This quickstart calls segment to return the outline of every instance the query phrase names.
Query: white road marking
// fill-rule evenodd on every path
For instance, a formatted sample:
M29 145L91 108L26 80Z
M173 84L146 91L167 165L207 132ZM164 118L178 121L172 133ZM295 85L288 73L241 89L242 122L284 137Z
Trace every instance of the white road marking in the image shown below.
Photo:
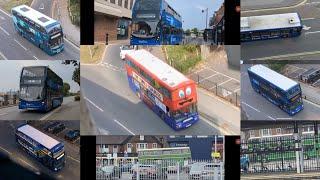
M311 3L306 3L306 5L309 5L320 4L320 2L309 2Z
M29 163L20 158L18 159L20 160L26 164L34 169L34 170L39 171L38 169Z
M6 34L8 35L6 36L10 36L10 35L5 29L0 26L0 29Z
M0 8L0 12L4 13L6 15L11 18L12 16L13 15L9 14Z
M72 160L76 161L76 162L80 163L80 161L79 160L74 158L70 156L66 156Z
M95 107L101 111L101 112L105 111L102 109L94 103L89 99L86 97L83 98L88 101L90 103Z
M15 39L13 40L18 44L26 51L27 51L27 47L26 49L20 42Z
M229 76L225 74L214 70L215 69L209 68L207 68L217 73L220 73L222 75L234 80L238 82L241 82L239 80Z
M41 118L40 120L45 120L53 114L57 112L57 111L61 109L61 106L57 108L52 111Z
M0 145L0 149L1 149L10 155L13 154L7 150L4 148L3 149Z
M1 19L4 20L6 19L2 16L0 16Z
M221 85L231 81L234 79L231 79L227 80L217 85L220 86L221 86Z
M39 7L39 9L42 9L40 10L44 9L44 3L41 3Z
M273 56L259 58L251 59L252 60L266 60L277 59L284 58L293 57L302 56L311 55L320 54L320 51L312 51L310 52L294 53L281 55Z
M239 134L234 132L230 133L232 132L230 132L221 127L219 127L205 118L200 115L199 116L201 119L202 120L208 124L209 125L222 132L223 132L223 135L232 135L232 133L235 134Z
M39 60L36 56L32 56L37 60Z
M118 121L115 119L114 118L114 122L115 122L121 126L123 128L130 133L130 134L135 135L135 134L122 124Z
M109 135L110 133L110 132L102 128L98 128L97 131L98 129L99 134L105 135Z
M300 20L304 21L309 20L314 20L316 18L304 18Z
M260 9L252 10L241 11L241 13L247 13L254 12L269 11L282 10L295 8L301 6L305 4L308 0L304 0L300 3L292 6L281 7L275 8L264 8Z
M278 120L292 120L294 118L291 118L287 117L289 118L283 117L285 118L275 118Z
M2 116L7 114L9 113L4 113L0 114L0 116Z
M271 119L273 120L277 120L276 119L270 116L267 117Z
M242 88L238 88L233 91L234 92L236 92L240 90Z
M7 56L4 56L4 54L0 52L0 56L5 60L9 60L5 57Z
M305 35L311 34L320 33L320 31L315 31L311 32L305 32Z
M304 99L303 100L303 101L313 105L319 108L320 108L320 105L314 103L308 100Z
M199 83L214 76L218 75L218 73L216 73L214 74L199 80ZM197 75L198 75L198 74L197 73Z
M240 102L243 104L244 104L249 107L258 112L259 112L261 111L257 109L248 104L244 102Z

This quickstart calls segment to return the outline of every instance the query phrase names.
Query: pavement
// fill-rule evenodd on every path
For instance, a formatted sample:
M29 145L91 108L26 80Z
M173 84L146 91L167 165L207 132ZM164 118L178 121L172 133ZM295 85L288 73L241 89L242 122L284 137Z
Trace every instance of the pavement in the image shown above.
M200 116L200 121L187 129L179 131L175 131L168 126L139 99L130 89L128 85L126 73L124 69L124 63L119 56L120 51L119 46L108 46L104 59L99 65L82 65L81 90L83 97L86 101L90 115L96 127L101 134L123 135L132 134L153 134L157 135L176 134L192 134L196 135L219 134L239 134L240 126L240 110L223 101L216 97L210 95L199 89L198 94L199 99L198 106L198 110L204 114ZM127 113L122 113L124 109ZM227 121L223 122L226 118Z
M68 0L53 0L53 8L54 10L52 14L55 19L59 20L63 27L64 33L65 34L67 39L78 46L80 46L80 28L72 23L70 17L69 18L68 4Z
M293 116L290 116L285 112L270 102L265 98L261 95L255 92L252 87L248 76L247 69L251 65L247 64L243 64L241 67L241 88L247 90L241 92L241 103L242 109L248 118L248 120L287 120L319 120L320 114L320 105L311 102L307 100L303 99L304 109Z
M18 109L18 106L13 106L5 108L1 108L0 111L0 120L79 120L80 118L80 102L78 101L74 101L74 97L72 96L73 97L68 97L64 98L64 100L61 106L54 109L48 112L29 111L21 110Z
M79 47L78 47L66 39L65 40L65 46L64 50L60 53L53 56L47 54L39 48L35 46L30 42L26 39L20 36L16 31L13 24L11 14L0 8L0 20L1 18L0 25L0 59L5 60L53 60L57 59L62 60L72 59L76 60L80 58L79 51ZM51 17L51 6L52 0L34 0L31 6L33 8Z
M267 0L269 1L261 0L242 0L241 3L241 10L246 11L250 10L263 9L275 8L284 7L288 7L296 5L306 0Z
M280 7L276 8L260 9L252 11L242 11L241 14L242 17L258 15L279 14L281 13L298 12L301 18L301 21L304 27L303 28L302 33L299 37L282 39L265 40L261 41L247 42L241 44L241 60L255 60L278 59L303 60L314 59L320 59L320 41L317 40L320 38L320 0L305 0L297 5L286 7ZM277 4L274 0L268 1L264 1L260 0L256 1L252 1L246 0L247 4L262 4L258 6L262 8L264 3L267 7L273 3ZM295 0L283 0L281 1L276 1L282 3L292 2Z
M47 134L57 140L64 142L66 155L66 165L62 170L58 172L54 172L50 170L39 162L34 158L24 151L19 147L17 145L15 141L15 136L14 131L16 127L26 122L23 121L5 121L1 123L0 129L0 134L2 138L0 138L0 151L7 154L14 161L18 164L34 172L39 173L44 173L49 175L57 179L80 179L80 155L79 146L68 142L61 138L57 136L51 134ZM75 127L79 126L79 121L72 121L66 122L66 126Z
M279 180L288 179L292 180L309 179L320 179L320 173L318 172L307 172L299 174L297 173L272 173L265 174L245 175L241 175L241 179L246 180L264 180L275 179Z

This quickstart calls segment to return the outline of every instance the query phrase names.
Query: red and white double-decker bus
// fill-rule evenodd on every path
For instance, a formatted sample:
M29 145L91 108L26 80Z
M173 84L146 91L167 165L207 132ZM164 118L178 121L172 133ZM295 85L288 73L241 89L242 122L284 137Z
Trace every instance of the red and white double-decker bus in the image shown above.
M198 121L199 117L197 109L197 100L196 83L188 78L178 71L158 58L154 56L146 50L137 50L126 53L126 69L130 88L134 91L141 100L146 104L163 120L171 127L176 130L187 128Z

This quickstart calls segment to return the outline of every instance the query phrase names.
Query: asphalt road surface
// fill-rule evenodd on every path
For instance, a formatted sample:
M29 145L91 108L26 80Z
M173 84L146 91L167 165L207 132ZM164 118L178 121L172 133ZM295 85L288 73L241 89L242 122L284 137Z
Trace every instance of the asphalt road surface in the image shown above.
M119 46L109 46L106 55L105 61L98 65L81 65L81 90L83 94L83 99L86 100L90 116L98 130L99 134L125 135L128 134L156 134L154 135L181 134L206 135L211 134L227 134L226 132L222 132L220 127L229 125L224 124L216 125L206 118L200 116L200 120L192 126L184 130L179 131L175 131L164 122L137 97L130 89L128 85L126 73L124 69L124 61L120 59L119 54L120 51ZM207 98L203 91L198 90L199 103L198 104L198 110L206 112L210 111L214 114L214 110L226 111L225 116L231 116L235 114L234 122L237 122L229 126L237 125L239 120L239 111L235 110L231 107L232 105L214 108L213 102ZM213 120L221 117L214 116L216 117L211 117ZM234 128L239 131L240 127Z
M79 147L76 146L67 142L62 139L49 134L48 135L56 139L56 140L63 141L65 146L66 158L66 162L65 166L62 170L58 172L54 172L49 169L45 166L44 166L34 158L17 146L15 139L14 131L17 126L21 125L25 121L5 121L1 123L0 130L0 134L2 138L0 138L0 151L7 154L12 160L16 162L22 166L31 170L37 173L44 173L49 175L57 179L80 179L80 160ZM77 123L79 126L79 121L73 121L69 123Z
M44 60L75 60L79 59L79 48L70 42L65 38L65 45L64 49L61 53L51 56L47 54L39 48L17 33L17 32L14 28L13 21L10 13L4 12L6 11L0 8L0 59L5 60L39 60L37 59ZM52 0L46 0L42 1L38 0L34 0L32 7L33 8L51 17L51 6Z
M298 12L301 18L303 27L302 33L299 37L282 39L267 40L250 42L246 42L241 44L241 60L254 60L277 59L295 59L299 60L310 59L319 59L320 57L320 15L320 0L309 0L296 7L289 8L285 7L273 8L266 10L261 9L260 11L252 12L248 11L241 14L244 17L248 16L261 15L276 14L294 12ZM255 2L253 1L248 1L247 4ZM273 1L271 1L265 5L268 5ZM260 5L263 1L259 1Z
M304 105L304 109L293 116L288 115L287 113L283 111L277 106L273 104L261 95L255 92L252 87L250 81L247 70L250 65L244 64L241 68L241 89L246 89L246 91L242 91L241 96L241 105L243 110L246 114L249 120L320 120L320 106L309 101L303 100Z
M29 111L23 110L18 109L18 106L13 106L5 108L1 108L0 111L0 120L79 120L80 118L79 113L80 115L80 105L79 101L74 101L74 97L65 97L62 105L48 112Z

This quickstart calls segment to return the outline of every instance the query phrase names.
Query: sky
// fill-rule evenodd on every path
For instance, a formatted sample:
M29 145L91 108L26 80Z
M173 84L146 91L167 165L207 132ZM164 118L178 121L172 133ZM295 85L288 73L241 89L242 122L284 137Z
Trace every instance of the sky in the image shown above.
M199 29L204 29L206 26L206 10L203 14L201 9L205 9L208 8L208 22L209 24L209 20L213 15L214 11L218 10L224 1L225 0L166 0L170 6L174 9L181 15L183 21L183 28L184 30L193 28L195 27Z
M15 60L11 60L9 61L0 61L0 92L6 92L12 90L19 90L19 85L20 75L21 71L24 66L35 66L39 65L39 66L43 65L48 66L52 70L66 82L71 85L70 86L70 91L72 92L76 92L80 89L78 84L72 80L72 78L73 72L75 68L72 64L68 65L60 64L63 62L58 60L52 61L48 61L44 60L38 61L31 61Z

